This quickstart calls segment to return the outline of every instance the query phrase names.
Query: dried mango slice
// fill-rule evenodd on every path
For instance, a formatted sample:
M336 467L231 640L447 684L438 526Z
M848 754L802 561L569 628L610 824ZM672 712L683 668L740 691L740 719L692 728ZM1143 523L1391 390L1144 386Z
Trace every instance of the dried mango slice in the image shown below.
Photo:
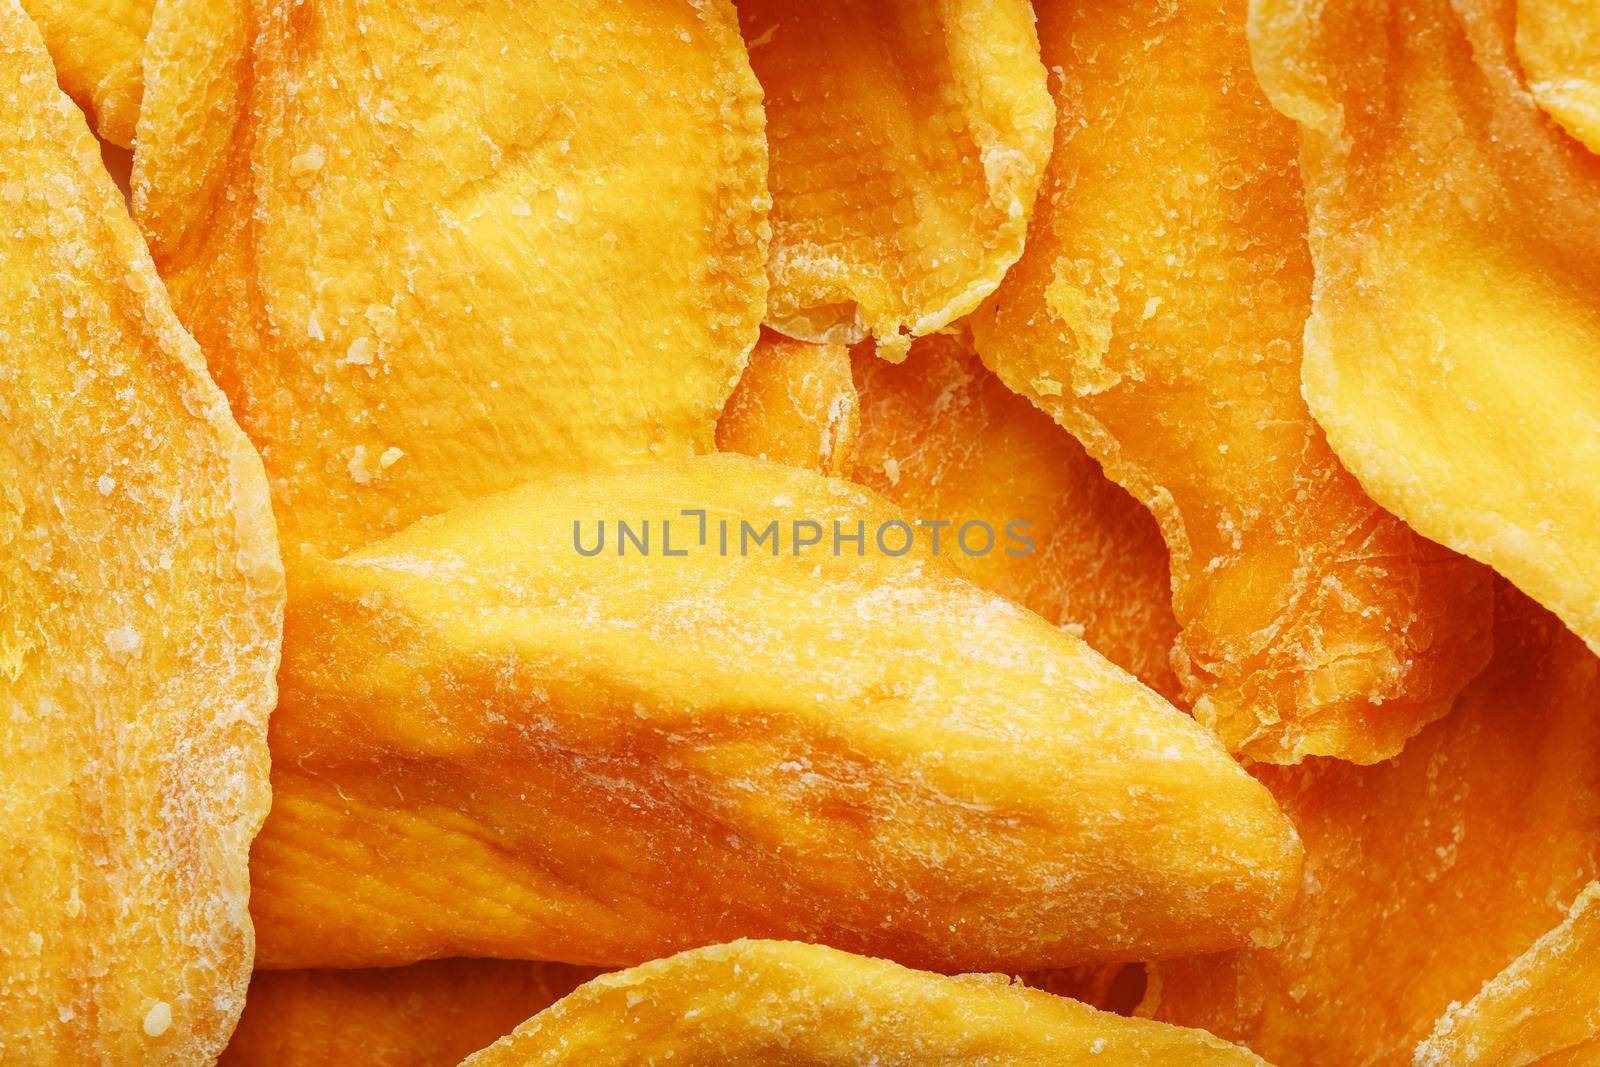
M1600 872L1600 719L1600 661L1554 618L1505 585L1497 614L1494 661L1464 693L1452 714L1418 734L1395 761L1371 768L1318 760L1293 769L1267 768L1262 776L1298 827L1307 848L1304 889L1280 946L1156 964L1149 1007L1158 1019L1203 1028L1241 1042L1278 1064L1408 1063L1413 1049L1451 1002L1466 1000L1563 914L1565 904Z
M462 1067L520 1067L538 1064L631 1064L683 1062L699 1065L769 1063L800 1065L910 1064L1035 1065L1262 1064L1252 1053L1206 1034L1101 1012L1080 1003L1017 985L1000 975L942 976L814 945L768 941L741 941L687 952L593 980L485 1050L463 1061Z
M947 969L1041 967L1245 943L1286 908L1298 876L1298 846L1270 799L1204 730L1069 635L961 579L947 564L904 549L895 511L862 489L793 468L728 455L549 476L418 525L340 561L309 566L289 610L281 700L273 721L274 807L253 854L254 905L264 966L372 966L446 955L506 956L615 966L748 934L798 936ZM833 552L833 523L871 547ZM628 521L634 540L618 540L615 520Z
M169 0L157 10L147 56L149 82L136 153L134 203L181 315L195 333L272 475L286 558L338 554L454 504L516 483L547 462L710 451L716 419L755 340L764 307L767 191L761 97L727 0L562 0L545 3L318 4L314 17L272 0Z
M1021 0L739 0L739 16L766 99L772 157L773 237L768 269L772 287L766 322L789 336L810 341L855 343L871 335L886 356L903 358L910 337L931 332L972 310L996 285L1020 253L1046 159L1054 116L1028 2Z
M284 586L262 467L179 324L81 115L62 93L38 32L15 0L0 0L0 277L0 641L0 900L0 1061L33 1064L202 1062L221 1048L242 1004L253 955L246 867L249 843L268 808L266 718L274 698Z
M594 976L594 969L539 962L456 959L423 962L399 969L260 971L252 978L244 1012L220 1063L221 1067L321 1067L346 1060L357 1049L362 1067L454 1067L461 1058L490 1044Z
M1300 120L1318 288L1306 335L1305 394L1331 445L1371 494L1425 535L1493 566L1600 648L1600 400L1600 160L1542 116L1515 69L1512 0L1414 0L1400 7L1372 0L1337 0L1314 6L1291 0L1260 0L1250 22L1257 69L1280 109Z
M844 346L795 341L764 330L736 387L717 423L717 449L767 459L829 475L842 474L850 464L859 427L859 400L852 377L850 354Z
M943 530L944 553L974 582L1079 633L1090 646L1172 700L1179 690L1169 657L1178 630L1171 611L1167 555L1157 527L1146 510L1108 479L1075 439L1007 388L978 360L965 329L918 339L904 364L889 364L858 348L854 362L862 409L860 441L851 477L925 520L950 522ZM1003 542L1008 524L1022 521L1032 549L1023 556L999 550L969 555L958 540L963 524L985 522ZM969 540L981 548L984 531L977 527Z
M1600 16L1591 0L1517 0L1515 38L1516 54L1534 97L1567 131L1595 152L1600 152Z
M1339 465L1300 399L1300 341L1312 280L1294 152L1294 129L1263 100L1249 69L1242 0L1211 6L1147 0L1089 4L1050 0L1038 5L1045 61L1059 70L1057 142L1026 252L995 296L972 319L978 350L1000 377L1081 439L1106 470L1155 513L1171 551L1180 677L1198 719L1216 729L1231 750L1256 760L1289 764L1311 754L1365 762L1392 756L1420 726L1441 714L1487 657L1489 594L1486 578L1378 508Z
M1465 1005L1454 1005L1440 1020L1432 1035L1419 1047L1415 1060L1418 1067L1516 1067L1526 1064L1564 1062L1577 1056L1589 1061L1600 1048L1600 907L1600 884L1591 884L1577 899L1562 923L1537 941Z
M100 136L124 148L132 145L143 89L143 48L156 0L23 0L22 5L38 26L55 66L60 84L84 110Z

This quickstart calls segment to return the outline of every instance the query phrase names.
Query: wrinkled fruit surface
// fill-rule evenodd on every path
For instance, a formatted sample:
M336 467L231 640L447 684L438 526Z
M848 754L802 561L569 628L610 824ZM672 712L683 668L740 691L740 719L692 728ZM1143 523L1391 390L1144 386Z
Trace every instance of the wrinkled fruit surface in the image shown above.
M1375 498L1428 537L1492 565L1600 649L1600 360L1600 159L1542 114L1516 67L1513 0L1330 1L1258 0L1249 25L1256 70L1279 109L1299 120L1318 285L1306 336L1305 395L1337 454Z
M303 9L269 0L170 0L157 10L146 59L150 75L135 162L134 204L180 314L196 336L270 473L286 559L341 554L423 516L519 482L550 462L709 451L716 418L754 342L764 306L767 194L761 94L726 0L565 0L535 4L449 0L373 6L340 1Z
M596 974L595 970L559 964L504 960L450 959L388 969L260 971L252 978L245 1011L220 1063L220 1067L325 1067L355 1057L362 1067L454 1067L461 1058L492 1043Z
M1295 823L1306 845L1305 882L1282 945L1155 965L1149 1007L1161 1019L1208 1030L1246 1044L1279 1067L1344 1063L1404 1064L1452 1001L1465 1001L1564 914L1564 907L1600 869L1600 719L1600 662L1553 617L1504 584L1498 596L1494 662L1465 692L1450 715L1415 737L1395 761L1368 768L1319 759L1294 769L1263 769L1261 775Z
M1371 501L1334 458L1300 396L1300 344L1312 283L1291 123L1272 112L1250 73L1242 3L1176 5L1156 0L1042 0L1039 28L1045 62L1057 71L1057 140L1024 257L972 321L980 353L1001 379L1074 433L1109 473L1156 513L1171 553L1180 675L1196 716L1243 757L1278 764L1326 754L1366 764L1393 755L1419 727L1442 713L1488 655L1488 578L1417 536Z
M861 347L852 356L861 406L861 432L850 477L887 497L911 515L932 522L942 521L942 553L975 582L1080 634L1089 645L1167 697L1175 700L1179 687L1169 659L1178 628L1171 611L1167 553L1150 513L1107 477L1073 437L1006 387L979 361L965 330L918 339L903 364L890 364ZM962 531L968 522L988 524L1000 548L979 553L988 538L982 525ZM1026 548L1006 535L1012 522L1028 541Z
M739 0L739 17L765 94L772 159L773 239L768 269L772 287L766 321L785 334L810 341L853 342L872 336L885 356L902 358L909 338L936 330L976 307L1018 257L1049 149L1054 115L1027 0Z
M61 85L85 111L97 133L106 140L125 148L132 145L143 89L142 51L156 0L23 0L22 6L37 24L54 64Z
M875 535L898 514L850 484L733 455L551 476L418 525L342 560L310 568L290 611L273 743L275 803L251 869L265 966L375 965L443 955L502 955L621 965L743 935L802 937L949 970L1032 967L1182 953L1248 942L1286 907L1298 878L1299 845L1270 799L1206 732L1079 641L918 554L831 554L831 542L794 554L796 520ZM611 522L599 554L579 554L595 545L595 520L621 516L637 535L649 519L653 552L620 554ZM762 532L776 536L740 555L743 524ZM707 511L704 545L685 508ZM718 552L723 520L729 522L729 554Z
M283 582L261 466L175 317L81 115L61 93L38 32L14 0L0 0L0 365L0 828L0 1061L31 1064L207 1063L224 1043L242 1004L252 956L246 853L268 804L266 718L273 701L282 614Z
M903 1067L936 1063L1000 1067L1014 1065L1260 1065L1261 1061L1246 1051L1203 1033L1109 1014L1060 997L1016 985L1000 974L945 977L816 945L767 941L741 941L683 953L591 981L489 1048L465 1060L462 1067L531 1067L536 1064L736 1064L852 1065L866 1062Z

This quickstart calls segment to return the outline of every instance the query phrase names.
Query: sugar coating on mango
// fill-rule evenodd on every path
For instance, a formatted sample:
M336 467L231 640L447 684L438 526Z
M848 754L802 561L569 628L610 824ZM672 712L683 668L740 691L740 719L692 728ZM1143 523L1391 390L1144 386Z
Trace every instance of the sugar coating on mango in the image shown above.
M1108 479L1079 443L1025 400L1009 390L980 362L964 328L917 339L904 363L892 365L859 346L852 356L861 406L861 432L850 476L925 521L948 523L941 528L943 553L976 583L1079 633L1090 646L1171 700L1180 690L1169 659L1178 628L1172 615L1167 553L1150 513ZM986 552L986 529L994 532L996 544ZM1026 544L1007 536L1012 523L1016 531Z
M1442 713L1487 657L1489 598L1486 577L1417 536L1371 501L1336 460L1300 396L1300 342L1313 288L1292 124L1275 114L1257 88L1249 65L1242 0L1217 6L1141 0L1088 4L1049 0L1038 5L1043 56L1052 71L1061 122L1024 256L972 321L979 352L1007 386L1032 400L1081 440L1110 476L1153 510L1171 553L1174 612L1182 628L1175 657L1186 698L1233 751L1253 760L1287 764L1315 754L1368 763L1393 755L1419 727Z
M271 475L286 559L337 554L460 502L512 485L549 464L710 451L716 419L754 342L764 308L768 202L761 94L727 0L379 4L319 3L314 17L272 0L168 0L152 23L134 179L134 205L181 315L199 340Z
M988 974L946 977L817 945L775 941L740 941L691 951L595 979L488 1048L464 1061L461 1067L527 1067L562 1064L701 1064L886 1065L959 1064L968 1067L1028 1067L1262 1064L1254 1054L1204 1033L1113 1015Z
M1541 113L1517 65L1514 0L1417 0L1400 7L1346 0L1311 6L1291 0L1257 0L1249 25L1257 74L1279 108L1300 122L1317 291L1306 333L1304 393L1333 448L1370 494L1424 535L1494 567L1600 649L1600 381L1600 159Z
M1306 846L1305 884L1281 945L1154 965L1146 1011L1165 1021L1200 1027L1244 1044L1276 1064L1405 1063L1452 1002L1464 1002L1563 917L1565 905L1600 871L1600 719L1600 661L1553 617L1504 584L1498 603L1494 662L1463 694L1452 714L1422 731L1394 761L1369 768L1317 759L1296 768L1263 768L1261 776L1295 823Z
M478 959L454 959L423 962L400 968L341 970L258 971L252 978L243 1016L219 1062L220 1067L325 1067L357 1055L363 1067L453 1067L467 1055L490 1044L597 974L593 969L538 962Z
M0 1061L33 1064L209 1062L224 1043L242 1005L254 946L248 910L247 850L268 806L266 717L273 704L283 608L283 582L262 467L173 311L80 112L60 91L41 37L16 0L0 0L0 277L0 596L0 946Z
M1534 97L1569 133L1594 152L1600 152L1600 19L1591 0L1516 0L1516 55Z
M768 325L799 340L853 343L872 336L884 356L903 358L910 337L930 333L972 310L994 288L1022 250L1028 219L1049 151L1054 116L1029 4L1023 0L739 0L739 18L766 98L773 202Z
M60 84L84 110L97 133L107 141L126 148L132 145L143 89L143 46L157 0L23 0L22 6L35 21L53 61Z
M850 354L843 345L796 341L764 329L738 384L718 420L716 436L717 449L770 460L830 475L843 474L851 465L860 420L859 399L852 377Z
M1039 967L1210 950L1267 936L1297 885L1299 844L1264 790L1233 763L1211 735L1073 637L963 579L945 562L900 550L899 513L859 487L784 466L728 455L551 475L420 524L338 561L308 566L289 610L281 699L273 720L274 804L251 868L263 966L384 966L444 955L504 956L617 966L744 935L806 938L947 970ZM869 551L833 550L833 530L864 534Z

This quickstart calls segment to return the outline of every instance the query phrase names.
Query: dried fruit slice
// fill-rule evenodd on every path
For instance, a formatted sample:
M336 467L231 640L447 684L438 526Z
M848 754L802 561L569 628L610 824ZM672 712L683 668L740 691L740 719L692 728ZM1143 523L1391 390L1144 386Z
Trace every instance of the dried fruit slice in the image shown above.
M902 1064L1031 1065L1262 1064L1254 1054L1204 1033L1111 1015L1070 1000L1016 985L1000 974L945 977L816 945L768 941L741 941L687 952L591 981L490 1047L464 1061L462 1067L516 1067L573 1063L591 1065L679 1062L708 1065L778 1062L796 1065Z
M1565 129L1594 152L1600 152L1600 19L1591 0L1516 0L1516 54L1534 97Z
M765 330L718 422L716 439L719 450L754 456L826 474L840 474L849 468L859 426L859 399L853 382L849 352L843 345L821 345L791 340Z
M241 1006L253 954L246 867L249 844L267 809L266 718L273 701L282 614L282 579L262 468L173 311L80 113L61 93L38 31L14 0L0 0L0 281L0 575L0 900L0 1060L34 1064L203 1062L221 1048Z
M768 270L773 285L766 321L785 334L810 341L853 343L872 335L885 355L903 357L910 337L931 332L972 310L994 288L1022 250L1028 219L1050 147L1052 108L1028 2L1014 0L739 0L739 17L765 94L772 151L773 238Z
M1277 1064L1404 1063L1450 1002L1466 1000L1563 914L1563 905L1600 872L1600 719L1600 661L1553 617L1504 585L1497 613L1494 661L1445 719L1428 727L1390 764L1360 768L1332 761L1311 761L1295 769L1265 768L1262 776L1295 822L1306 844L1305 884L1282 945L1154 965L1150 1006L1158 1019L1206 1029L1246 1044Z
M593 969L538 962L456 959L424 962L401 968L360 970L260 971L252 979L244 1012L219 1067L322 1067L347 1060L356 1049L363 1067L454 1067L463 1057L495 1041L596 974Z
M853 361L861 400L861 433L851 478L881 493L917 518L950 523L943 530L943 551L971 580L1080 634L1090 646L1172 700L1179 689L1169 659L1178 628L1171 612L1167 553L1149 512L1108 479L1075 439L1002 384L977 358L965 329L918 339L904 364L892 365L859 348ZM983 554L969 554L958 539L963 524L975 521L988 524L1002 547ZM1013 555L1005 549L1025 550L1005 533L1012 522L1026 523L1027 555ZM981 526L968 539L976 549L985 543Z
M948 969L1048 966L1245 943L1286 907L1298 876L1298 845L1270 799L1205 731L1069 635L965 581L941 561L902 551L897 512L861 489L795 469L730 455L550 476L426 522L339 561L309 566L290 606L280 703L273 724L275 802L251 867L263 962L269 966L364 966L446 955L504 956L620 965L743 935L799 936ZM833 526L865 543L833 552ZM636 540L618 540L620 518Z
M1009 387L1029 397L1082 440L1106 470L1156 513L1171 552L1180 675L1198 718L1217 730L1232 751L1277 764L1319 754L1367 763L1393 755L1420 726L1441 714L1487 657L1489 595L1486 580L1462 561L1422 540L1372 502L1337 462L1300 398L1300 338L1312 287L1291 124L1274 114L1256 87L1248 62L1242 0L1212 6L1137 0L1090 4L1050 0L1038 4L1045 61L1060 71L1057 142L1025 254L997 293L971 320L982 357Z
M1250 22L1257 69L1279 107L1302 122L1304 168L1319 281L1303 367L1305 394L1334 449L1372 495L1424 534L1496 568L1600 648L1600 380L1600 160L1543 117L1520 79L1512 52L1512 0L1415 0L1402 6L1356 0L1310 5L1291 0L1260 0Z
M131 147L143 89L142 51L156 0L22 0L22 5L37 24L53 60L61 86L82 106L100 136L121 147Z
M1600 1053L1600 907L1600 884L1591 884L1577 899L1563 922L1541 938L1491 981L1466 1005L1454 1005L1440 1020L1430 1038L1419 1046L1415 1060L1418 1067L1521 1067L1526 1064L1586 1063Z
M715 421L755 339L764 306L767 198L761 97L727 0L558 0L540 3L319 4L314 12L268 0L169 0L158 9L148 48L149 83L136 155L134 202L180 313L195 332L272 475L286 557L339 553L456 503L514 484L547 462L711 450Z

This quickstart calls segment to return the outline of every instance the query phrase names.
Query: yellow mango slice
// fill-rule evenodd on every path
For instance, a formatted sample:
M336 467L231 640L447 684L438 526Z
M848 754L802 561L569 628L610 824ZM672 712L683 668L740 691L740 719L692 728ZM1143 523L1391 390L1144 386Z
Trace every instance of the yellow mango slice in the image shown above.
M1423 541L1372 502L1336 460L1300 398L1300 340L1313 282L1294 156L1294 127L1267 106L1250 72L1242 0L1213 5L1137 0L1091 4L1046 0L1038 5L1044 61L1057 70L1057 141L1024 256L972 321L979 352L1005 383L1043 408L1157 516L1171 554L1175 614L1182 627L1175 658L1193 712L1237 754L1277 764L1323 754L1366 763L1392 756L1420 726L1442 714L1488 655L1488 580L1457 558Z
M851 478L879 492L916 517L950 524L943 529L944 554L972 581L1080 634L1089 645L1172 700L1179 689L1169 658L1178 629L1171 610L1167 552L1150 514L1107 477L1072 436L1007 388L977 358L966 330L919 338L904 364L889 364L859 347L853 363L861 399L861 434ZM969 555L957 541L963 524L984 521L1001 536L1011 522L1023 522L1032 549L1024 556L1001 551ZM976 547L983 542L980 528L970 537Z
M1543 116L1515 67L1513 0L1330 1L1258 0L1249 25L1257 70L1280 110L1300 121L1318 286L1306 336L1305 395L1337 454L1375 498L1425 535L1496 568L1600 648L1600 427L1600 160Z
M1515 39L1516 54L1534 97L1567 131L1594 152L1600 152L1600 16L1591 0L1517 0Z
M963 580L944 562L904 548L895 510L859 488L793 468L727 455L548 476L420 524L338 561L309 565L289 611L280 703L273 721L274 808L253 853L254 907L263 966L373 966L447 955L501 956L617 966L743 935L802 937L945 969L1020 968L1179 953L1246 943L1287 907L1298 877L1298 844L1271 800L1205 731L1071 636ZM833 525L866 541L833 554Z
M849 352L843 345L801 343L764 330L734 391L718 420L716 438L718 450L738 453L832 475L844 473L850 464L859 427L859 400L853 380Z
M772 287L766 322L785 334L809 341L853 343L872 336L885 356L903 358L910 337L930 333L969 312L993 290L1022 250L1027 223L1050 147L1053 112L1028 2L1016 0L738 0L739 15L756 73L765 91L771 149L772 241L768 270Z
M388 4L326 3L311 14L268 0L169 0L156 11L147 58L149 81L135 160L134 204L183 319L193 330L271 475L286 559L338 554L465 500L512 485L547 463L710 451L716 419L756 338L764 306L767 196L761 97L727 0L641 0Z
M260 971L252 978L244 1012L219 1067L324 1067L354 1058L364 1067L453 1067L465 1056L493 1042L597 974L593 969L538 962L467 959L428 961L397 969Z
M1420 1067L1499 1067L1591 1061L1600 1050L1600 907L1600 884L1591 884L1577 899L1562 923L1539 939L1465 1005L1454 1005L1440 1020L1432 1035L1419 1048L1414 1062Z
M40 35L15 0L0 0L0 310L0 818L0 1059L18 1064L199 1063L216 1056L241 1008L252 959L246 855L268 805L266 717L274 701L284 584L261 465L177 320L81 114L60 91Z
M1492 665L1464 693L1453 713L1421 732L1394 761L1369 768L1316 759L1298 768L1263 768L1262 777L1294 821L1306 845L1305 884L1281 945L1154 965L1147 1010L1162 1020L1205 1029L1246 1044L1281 1067L1305 1064L1408 1064L1414 1048L1453 1001L1465 1001L1563 915L1564 905L1600 872L1600 847L1593 830L1600 821L1600 661L1554 618L1505 585L1501 588Z
M1252 1053L1201 1032L1119 1017L1067 999L1015 985L1001 975L942 976L814 945L772 941L740 941L682 953L591 981L488 1048L463 1061L462 1067L532 1067L537 1064L690 1064L897 1065L952 1064L993 1067L1262 1064Z
M36 22L55 65L60 84L85 111L98 134L106 140L125 148L132 145L143 89L143 48L156 0L23 0L22 6Z

